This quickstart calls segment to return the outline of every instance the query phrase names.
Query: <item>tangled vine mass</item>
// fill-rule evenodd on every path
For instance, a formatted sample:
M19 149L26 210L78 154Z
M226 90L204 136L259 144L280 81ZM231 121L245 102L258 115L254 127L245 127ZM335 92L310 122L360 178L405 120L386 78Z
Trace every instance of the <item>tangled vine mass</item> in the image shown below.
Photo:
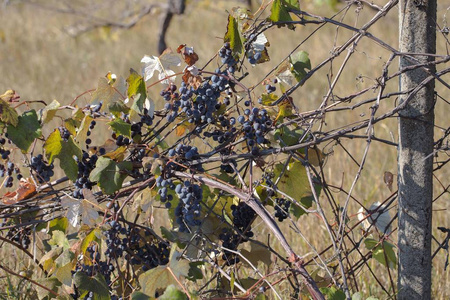
M313 299L358 292L357 275L371 257L389 269L397 262L393 243L389 242L391 219L387 216L396 196L392 194L383 204L360 212L365 216L355 224L348 224L347 205L338 205L330 189L344 189L328 185L323 168L328 154L324 149L331 143L341 144L344 139L363 139L368 149L373 141L396 147L395 142L377 137L373 129L377 123L397 115L402 105L389 103L382 113L377 113L378 108L397 94L384 93L385 83L402 73L389 72L390 62L401 53L364 32L345 24L301 11L297 1L271 1L267 18L260 17L267 11L261 8L255 16L244 10L235 10L230 14L223 45L206 65L198 67L199 57L192 47L181 45L174 51L168 49L160 56L144 56L142 73L131 69L127 78L110 73L99 80L97 88L79 95L67 106L56 101L36 109L11 90L1 96L0 176L5 190L0 207L0 243L19 249L35 266L19 273L2 266L3 270L31 282L40 298L70 297L75 299L146 299L157 297L168 299L230 297L287 299L309 294ZM301 112L292 94L332 59L313 65L306 50L294 50L258 83L247 84L256 65L270 62L268 48L270 44L264 32L270 30L287 30L310 24L340 26L354 33L349 42L364 38L392 52L375 84L354 94L333 98L332 85L326 98L315 111ZM329 248L303 250L294 242L302 236L300 220L312 214L329 235ZM338 128L323 132L325 114L356 109L369 106L369 118ZM382 230L372 218L362 237L355 237L351 232L355 227L377 213L387 220ZM391 1L373 14L376 22L396 5ZM438 153L445 146L449 129L435 146ZM345 43L332 54L334 58L341 54L353 43ZM450 58L436 56L436 64L447 62ZM344 250L347 257L354 255L358 258L346 260L341 256ZM440 169L446 163L436 160L436 168ZM443 76L448 68L430 76ZM361 243L366 245L364 253L358 248ZM290 229L297 238L286 236ZM395 292L382 288L389 296ZM351 188L347 195L347 204L351 197Z

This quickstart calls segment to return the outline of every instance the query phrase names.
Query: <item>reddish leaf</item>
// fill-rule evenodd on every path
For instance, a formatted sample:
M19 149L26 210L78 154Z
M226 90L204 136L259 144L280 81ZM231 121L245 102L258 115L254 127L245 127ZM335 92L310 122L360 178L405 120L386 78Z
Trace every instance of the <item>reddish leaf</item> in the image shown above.
M19 183L19 186L16 191L11 192L7 192L2 198L2 202L7 205L10 205L29 198L35 195L36 193L36 187L31 178L25 179L22 178Z

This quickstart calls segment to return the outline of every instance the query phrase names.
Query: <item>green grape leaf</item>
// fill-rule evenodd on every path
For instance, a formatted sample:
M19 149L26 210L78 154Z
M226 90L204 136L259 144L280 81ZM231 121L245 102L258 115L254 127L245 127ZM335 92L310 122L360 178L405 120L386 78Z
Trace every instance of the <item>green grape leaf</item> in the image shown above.
M147 94L145 82L143 77L138 74L135 70L131 69L130 70L130 74L126 81L127 81L128 84L127 95L130 100L134 97L139 95L140 96L135 98L137 99L134 101L139 103L133 103L133 106L135 106L139 109L138 112L141 113L143 108L145 99L147 98Z
M64 232L58 230L54 230L52 234L52 238L48 241L49 244L53 246L57 246L62 248L65 250L69 249L70 246L67 238Z
M18 126L8 125L7 130L8 135L11 141L22 150L23 153L26 153L31 145L35 139L40 137L42 133L40 124L35 110L31 110L23 113L18 119Z
M392 244L386 241L381 242L371 238L367 238L363 241L367 249L372 251L372 257L384 266L388 266L390 268L395 268L397 264L397 258L394 250L395 246Z
M65 217L60 217L62 218L57 218L52 220L48 222L48 229L47 233L52 236L52 232L56 230L57 230L61 231L65 233L67 229L69 222L68 224L68 219Z
M264 93L261 96L261 104L267 106L271 106L273 102L274 102L280 98L276 95L272 93L268 94Z
M109 106L110 103L114 103L117 101L121 101L125 98L126 86L125 81L123 77L119 77L114 83L108 82L107 78L103 77L99 79L97 88L92 95L91 102L93 105L102 102L101 111L105 111Z
M38 298L39 299L47 298L50 299L54 298L55 295L48 290L50 290L56 293L57 293L60 286L62 285L60 281L55 277L50 277L48 278L44 278L36 280L41 285L46 287L48 289L45 289L37 285L35 286Z
M91 230L91 232L82 240L81 247L81 251L83 255L84 255L91 242L97 242L98 245L101 246L101 231L99 228L95 228ZM101 253L101 251L98 252Z
M81 158L82 154L81 150L74 142L71 135L67 141L62 140L59 129L55 129L50 135L45 142L43 147L45 151L47 157L50 163L52 163L56 157L60 160L60 165L63 170L70 180L75 181L77 178L78 171L78 167L76 161L74 160L74 156Z
M131 171L133 167L132 162L128 161L120 162L118 163L106 157L100 157L97 161L95 169L91 172L90 176L90 180L97 183L104 193L108 194L112 194L117 191L122 187L123 182L128 175L126 171Z
M168 285L166 289L164 293L164 294L157 298L160 300L184 300L188 299L188 298L185 293L184 293L176 288L175 285Z
M190 265L189 266L189 261L183 259L179 259L181 255L176 249L176 247L172 247L170 260L168 265L163 266L159 266L148 271L147 271L139 276L139 283L142 288L142 292L148 295L154 295L156 291L160 289L164 289L171 284L178 285L178 282L181 277L188 277Z
M336 289L333 285L332 287L320 288L320 290L326 297L326 299L331 300L345 300L346 298L345 294L342 290L338 289Z
M301 203L304 207L309 208L312 206L313 197L308 178L305 167L298 161L293 161L295 162L290 163L284 173L281 177L277 185L278 189L291 197ZM292 203L290 207L290 211L295 217L299 217L305 213L304 209ZM284 164L277 164L274 170L275 178L278 178L282 172L284 168ZM316 185L316 192L318 192L319 187Z
M256 267L258 266L258 261L262 261L265 265L270 266L271 262L271 253L267 247L264 247L259 244L255 243L251 243L251 249L252 250L248 251L244 249L241 250L241 254L246 258Z
M297 81L299 82L306 76L307 72L306 70L311 70L311 63L310 61L308 52L302 51L298 51L289 57L289 58L291 65L291 71L294 75Z
M230 43L230 47L235 58L239 58L243 52L244 48L243 47L243 40L239 26L238 22L233 16L229 15L228 20L227 29L226 33L224 37L224 41Z
M65 285L70 286L71 286L72 280L72 271L73 267L74 267L72 262L70 262L65 265L57 268L54 274L57 279L62 283Z
M129 137L131 137L131 124L130 124L120 119L117 118L112 121L108 123L107 123L112 129L116 134L123 135Z
M17 112L16 112L15 108L11 107L6 101L0 99L0 119L3 123L8 124L15 126L17 126L19 121L19 117Z
M93 292L94 294L93 300L110 300L109 292L109 288L105 280L102 275L98 274L92 277L83 272L79 271L75 273L73 278L75 284L81 293L88 292Z
M128 114L129 114L130 110L131 109L127 106L125 104L123 101L119 100L120 101L113 102L108 105L109 112L115 116L117 118L121 117L121 113Z
M284 0L285 3L287 7L289 7L291 9L300 9L300 1L298 0Z
M81 124L81 121L84 119L85 115L82 109L78 108L72 115L70 118L64 120L64 125L66 128L72 134L70 135L76 136L77 132L77 128L79 128Z
M63 252L63 248L61 247L56 247L46 252L44 256L40 259L40 264L42 265L43 269L50 273L52 272L54 267L55 267L55 261Z
M51 121L55 115L57 111L60 106L60 104L57 100L53 100L51 103L44 108L40 110L39 111L39 118L40 120L43 124L47 123Z
M298 144L299 140L304 134L305 130L300 127L295 128L292 130L288 127L287 126L283 126L283 127L276 129L274 135L275 140L279 141L281 147L296 145L294 144Z
M131 300L150 300L153 299L149 296L139 291L135 291L131 296Z
M275 23L280 22L289 22L293 21L289 13L289 5L287 5L286 0L274 0L272 4L271 10L271 14L269 18L269 20ZM287 26L289 27L288 28L293 30L295 29L295 25L291 24Z
M352 300L363 300L363 296L362 296L361 292L357 292L352 295Z
M189 264L189 270L187 278L188 279L192 281L203 279L203 272L198 267L204 264L203 262L192 262L190 263Z

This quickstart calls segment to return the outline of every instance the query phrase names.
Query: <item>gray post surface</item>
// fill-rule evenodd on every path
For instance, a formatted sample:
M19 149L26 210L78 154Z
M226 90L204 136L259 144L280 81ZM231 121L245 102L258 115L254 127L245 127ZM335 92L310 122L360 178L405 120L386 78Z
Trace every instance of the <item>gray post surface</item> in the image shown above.
M399 113L398 185L398 223L399 228L398 235L399 256L398 273L398 299L431 299L431 233L433 184L432 180L433 158L431 154L433 150L434 110L434 80L421 88L416 95L411 98L405 109ZM400 0L399 28L400 32L400 51L412 53L436 53L436 0ZM403 74L400 78L400 89L403 91L415 88L429 75L423 68L417 68ZM400 68L416 64L402 56L400 62ZM428 56L413 56L422 63L433 60ZM399 101L405 101L409 95L405 95ZM429 71L436 72L432 66Z

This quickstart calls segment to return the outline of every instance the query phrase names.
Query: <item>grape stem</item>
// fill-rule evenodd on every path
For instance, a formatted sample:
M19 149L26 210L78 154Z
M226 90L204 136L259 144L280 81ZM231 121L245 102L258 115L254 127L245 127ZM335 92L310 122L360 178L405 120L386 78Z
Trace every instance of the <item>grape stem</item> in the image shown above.
M261 203L255 198L241 190L227 185L199 174L190 174L178 171L176 171L175 176L192 179L192 178L203 184L205 184L211 187L220 189L237 197L243 201L254 210L275 235L289 256L289 261L295 264L297 270L303 278L306 286L313 299L321 300L325 299L315 282L304 267L302 259L295 253L289 244L275 221Z

